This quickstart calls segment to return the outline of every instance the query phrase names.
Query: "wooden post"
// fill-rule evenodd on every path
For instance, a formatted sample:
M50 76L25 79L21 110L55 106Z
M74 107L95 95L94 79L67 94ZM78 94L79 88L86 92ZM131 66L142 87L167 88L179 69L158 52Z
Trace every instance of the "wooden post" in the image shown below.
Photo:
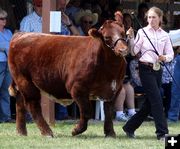
M56 10L56 0L43 0L42 11L42 32L45 33L49 33L50 21L50 11L52 10ZM41 102L42 108L42 112L45 119L47 123L51 124L49 125L54 125L55 123L55 115L54 102L47 98L48 97L42 96Z

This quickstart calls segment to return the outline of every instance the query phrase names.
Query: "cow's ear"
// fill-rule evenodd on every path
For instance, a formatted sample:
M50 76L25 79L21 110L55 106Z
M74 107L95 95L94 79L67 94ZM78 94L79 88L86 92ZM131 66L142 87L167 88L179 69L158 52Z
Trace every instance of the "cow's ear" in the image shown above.
M96 37L100 37L101 39L102 35L97 29L93 28L89 30L88 33L90 36L98 38Z

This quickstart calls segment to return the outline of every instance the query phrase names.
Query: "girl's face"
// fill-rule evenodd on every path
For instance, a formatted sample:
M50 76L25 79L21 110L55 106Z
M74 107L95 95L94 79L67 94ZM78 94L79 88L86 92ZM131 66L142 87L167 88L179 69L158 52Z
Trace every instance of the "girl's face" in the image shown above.
M149 24L152 28L157 29L159 28L161 19L158 15L156 15L158 14L153 11L149 11L147 17L148 24Z

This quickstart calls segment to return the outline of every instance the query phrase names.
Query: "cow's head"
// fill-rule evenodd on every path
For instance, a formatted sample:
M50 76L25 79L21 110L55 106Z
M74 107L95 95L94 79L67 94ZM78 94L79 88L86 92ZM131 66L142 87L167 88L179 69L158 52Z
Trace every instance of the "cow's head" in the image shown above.
M117 55L121 54L122 55L124 56L127 55L128 51L128 47L127 45L125 32L123 24L120 22L119 21L107 20L102 26L99 30L100 33L102 34L104 42L105 42L106 46L107 46L112 49L115 53Z
M95 29L90 29L88 33L92 36L95 37L99 37L103 40L105 45L114 51L116 55L121 55L126 56L128 53L128 49L126 37L125 30L123 23L123 16L121 12L120 11L116 11L114 15L115 15L115 20L106 20L103 25L102 25L98 31Z

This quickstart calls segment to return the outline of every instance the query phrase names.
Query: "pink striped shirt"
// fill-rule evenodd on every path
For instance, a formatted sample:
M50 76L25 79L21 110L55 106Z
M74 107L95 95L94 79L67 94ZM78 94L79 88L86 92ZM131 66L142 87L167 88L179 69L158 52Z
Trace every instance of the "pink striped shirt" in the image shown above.
M172 46L168 33L163 30L164 29L159 28L158 30L154 30L153 28L148 25L149 26L147 26L143 28L146 33L156 49L159 54L160 55L164 55L166 58L166 62L170 62L173 59L174 55L173 49ZM134 47L131 52L131 53L135 53L132 55L136 55L139 52L141 52L141 57L139 60L143 62L145 62L154 63L158 61L158 57L156 53L155 54L154 49L148 40L142 29L139 29L135 39L134 42Z

